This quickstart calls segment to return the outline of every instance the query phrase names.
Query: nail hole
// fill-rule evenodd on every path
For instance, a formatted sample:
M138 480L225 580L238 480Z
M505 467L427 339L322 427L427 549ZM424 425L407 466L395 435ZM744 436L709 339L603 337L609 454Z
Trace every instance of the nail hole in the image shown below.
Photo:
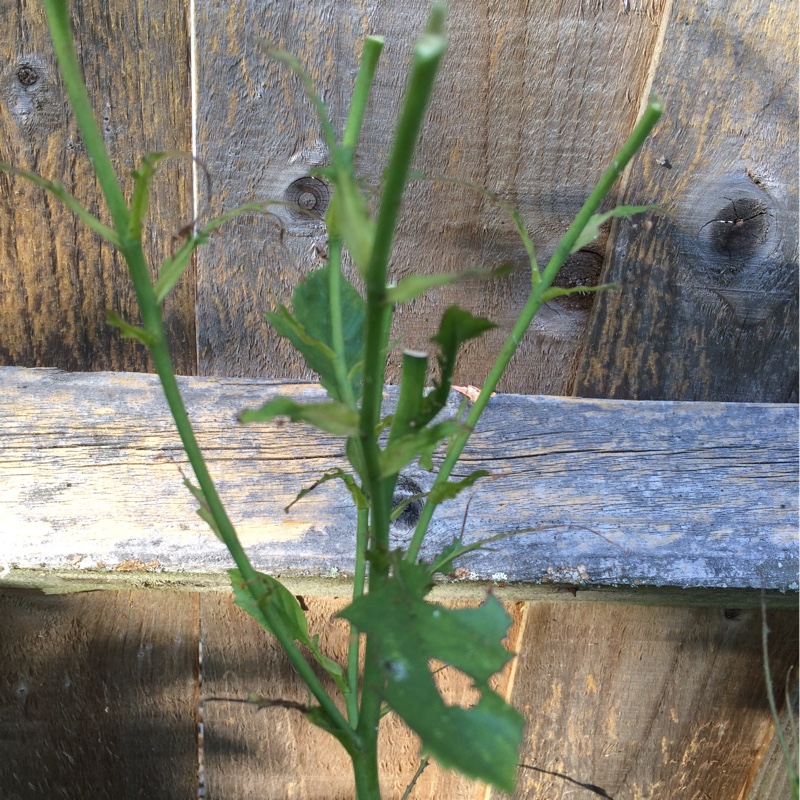
M738 609L725 609L723 613L724 619L734 621L740 619L741 611Z
M310 222L316 219L322 219L328 206L330 198L330 190L324 182L311 176L307 176L298 179L291 183L284 192L284 201L296 207L287 209L293 220Z
M19 67L16 74L17 79L22 86L27 88L36 84L39 80L39 75L35 68L30 65L26 64Z

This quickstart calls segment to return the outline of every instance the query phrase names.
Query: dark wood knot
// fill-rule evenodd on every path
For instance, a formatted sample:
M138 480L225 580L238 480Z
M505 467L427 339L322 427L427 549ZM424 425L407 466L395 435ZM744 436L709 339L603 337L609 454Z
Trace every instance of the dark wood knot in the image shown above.
M718 210L714 218L704 223L701 229L708 238L708 242L719 254L729 257L750 258L757 253L767 240L770 223L770 216L767 206L758 199L751 197L741 197L737 199L726 198L728 203Z
M330 200L330 190L326 183L314 177L306 176L293 181L285 190L283 200L290 205L288 211L292 219L298 222L313 222L323 218Z
M31 64L21 64L16 71L16 78L22 87L29 88L38 83L40 77L38 71Z
M394 523L398 528L407 529L415 527L420 517L423 503L420 497L409 501L409 498L422 494L423 490L417 482L401 474L398 479L392 500L393 509L407 502Z

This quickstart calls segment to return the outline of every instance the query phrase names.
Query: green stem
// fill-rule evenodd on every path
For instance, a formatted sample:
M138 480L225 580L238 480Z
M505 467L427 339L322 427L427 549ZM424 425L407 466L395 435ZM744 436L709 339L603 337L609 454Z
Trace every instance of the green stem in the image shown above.
M365 40L348 116L342 141L344 147L352 150L356 148L375 72L384 44L383 36L369 36Z
M563 236L541 276L541 280L534 286L524 307L494 363L478 397L466 417L464 432L452 439L434 482L435 487L447 481L481 415L534 317L543 303L543 295L550 288L560 269L591 217L597 210L617 179L640 148L663 112L663 105L655 98L650 101L641 119L612 162L603 174L587 200ZM412 562L416 560L436 505L426 500L406 555L406 560Z
M130 214L106 150L81 76L70 28L66 0L45 0L45 7L60 71L81 132L120 240L120 250L127 264L140 308L143 326L156 342L149 349L168 404L184 448L218 529L256 603L298 672L331 720L350 742L352 748L358 747L358 738L326 691L288 632L279 614L271 607L268 593L258 580L257 575L242 547L213 484L189 420L177 382L166 340L161 314L139 236L132 239L129 227Z
M445 49L445 38L438 29L441 25L441 10L437 5L432 13L430 29L415 44L408 84L386 171L369 262L365 274L367 297L363 391L360 419L360 429L370 507L370 542L373 554L370 566L369 583L372 588L384 580L388 572L388 544L392 494L394 478L380 478L379 451L376 430L380 415L386 359L385 342L391 307L386 300L386 285L389 259L400 206L420 128L432 90L437 70ZM377 793L377 739L383 696L385 679L380 662L380 651L374 637L367 637L360 709L357 731L367 763L365 781L372 781Z
M409 433L413 433L412 423L419 414L424 393L428 364L428 354L420 352L405 350L402 357L402 364L400 392L392 426L387 444L391 444L396 440Z
M348 695L346 699L347 703L348 720L353 729L357 726L359 714L358 707L358 688L360 641L360 631L351 623L349 634L347 669ZM353 602L364 595L366 568L366 553L368 541L368 509L358 509L357 516L356 547L353 593Z
M330 315L331 323L331 338L332 348L335 354L334 364L341 400L351 408L356 409L356 403L352 388L352 384L347 374L347 365L344 340L341 297L341 274L342 240L337 236L329 236L328 244L329 260L328 266Z
M110 212L115 229L120 237L126 234L129 212L114 170L107 153L100 129L96 121L79 65L70 26L67 0L43 0L61 76L72 108L79 125L84 142Z
M367 294L363 394L360 422L360 433L363 444L369 491L373 514L371 521L372 544L381 555L388 551L388 537L392 484L379 478L378 449L375 433L380 416L386 355L383 345L386 323L386 285L389 259L400 206L419 132L433 86L438 66L445 49L444 35L426 33L416 42L407 89L390 156L376 223L375 236L365 279ZM370 572L370 583L376 575L373 568Z

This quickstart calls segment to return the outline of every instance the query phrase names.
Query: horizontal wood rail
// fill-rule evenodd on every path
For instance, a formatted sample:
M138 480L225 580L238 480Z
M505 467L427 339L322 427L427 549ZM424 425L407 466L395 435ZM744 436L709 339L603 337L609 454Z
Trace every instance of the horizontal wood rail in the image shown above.
M595 588L619 587L640 592L675 589L789 592L785 600L797 603L798 553L798 413L795 405L616 401L500 394L492 399L454 479L481 468L493 474L436 511L426 555L434 555L463 530L465 541L518 531L461 560L460 583L488 580L500 585ZM58 591L123 585L217 586L230 564L225 549L195 512L196 503L182 484L181 472L191 475L154 375L128 373L69 373L51 369L1 368L0 387L0 585L36 585ZM295 578L346 578L353 567L354 513L347 493L338 482L328 482L285 511L298 492L343 461L343 441L299 424L244 426L235 423L238 413L280 393L301 400L320 400L324 394L318 385L249 379L181 378L186 401L219 488L244 543L259 568ZM414 466L402 474L405 496L427 490L432 474ZM394 527L398 543L410 535L415 510L412 505ZM387 407L391 407L396 391L387 386ZM455 414L460 396L454 395L449 411Z

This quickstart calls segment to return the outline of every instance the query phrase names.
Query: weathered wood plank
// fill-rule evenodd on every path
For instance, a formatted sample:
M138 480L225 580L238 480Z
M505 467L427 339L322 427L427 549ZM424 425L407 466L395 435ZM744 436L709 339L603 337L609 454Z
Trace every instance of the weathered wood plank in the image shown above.
M766 748L760 764L756 763L757 771L746 796L746 800L792 800L791 790L786 762L777 734L774 734ZM791 673L787 687L782 687L775 682L776 702L784 704L780 719L782 734L796 765L797 760L798 710L798 687L797 670ZM787 688L789 692L788 704L783 690Z
M623 14L618 4L570 0L556 4L456 0L450 4L450 46L421 141L416 167L429 175L451 175L498 192L523 212L541 257L546 259L635 120L664 9L664 0L645 0ZM350 0L271 4L241 0L225 4L197 2L198 72L198 155L208 167L213 183L213 199L202 198L202 215L255 198L290 197L289 187L326 161L317 121L297 79L266 55L262 37L300 56L328 105L336 130L342 129L363 35L383 33L386 43L359 149L359 167L366 179L377 184L387 156L412 41L424 27L428 4L361 3ZM283 213L284 234L268 219L248 219L233 223L198 256L198 333L200 374L301 378L311 377L295 352L267 326L263 312L277 303L287 303L297 279L319 263L325 240L322 222ZM456 381L481 384L491 360L523 305L530 280L525 253L508 220L481 196L457 187L416 184L408 193L393 260L393 277L400 278L412 271L441 272L512 262L521 271L492 285L463 284L431 292L398 311L395 333L407 347L424 348L442 311L454 302L493 319L501 326L475 346L466 346ZM542 312L503 383L503 391L568 394L592 298L554 302ZM603 260L602 242L573 258L562 280L595 283ZM396 382L399 355L393 356L390 382Z
M529 720L522 752L517 798L591 796L571 781L593 784L612 798L742 798L772 731L761 661L761 614L759 610L648 608L530 604L517 669L517 679L512 701ZM782 685L789 668L797 665L798 635L796 611L771 613L770 659L776 688Z
M665 209L652 227L619 224L613 255L603 280L618 281L622 290L601 296L590 326L575 392L579 395L637 399L791 402L798 398L798 283L797 18L782 7L762 0L736 5L721 0L673 4L653 85L666 103L666 115L633 166L622 200L657 203Z
M282 800L288 796L304 800L351 800L354 793L351 764L344 750L332 742L329 735L309 723L297 711L277 708L262 711L237 703L203 702L206 793L208 799L234 797ZM208 593L201 596L201 628L203 632L202 697L244 698L252 691L269 698L306 703L309 697L273 637L266 636L253 619L234 606L229 596ZM419 765L419 741L394 714L389 715L381 722L380 743L382 788L387 798L399 798ZM348 625L332 617L349 601L305 596L311 633L319 633L325 654L345 664L348 644ZM431 763L418 781L414 796L484 800L486 788ZM439 672L441 690L449 703L467 704L473 699L469 679L453 670ZM515 650L523 604L509 604L508 611L516 621L509 634L509 649ZM494 688L505 697L512 670L511 663Z
M476 485L465 526L465 540L530 528L464 559L464 574L476 579L554 584L797 589L798 465L796 406L627 402L500 395L492 399L455 478L479 468L490 468L494 478ZM194 502L182 484L179 470L187 468L154 375L85 374L7 368L0 370L0 474L4 506L0 529L3 563L18 568L101 570L151 567L170 572L218 572L229 564L226 552L194 512ZM302 400L322 397L314 384L281 384L255 380L182 378L186 400L214 474L243 541L257 565L286 574L317 576L351 572L355 520L348 494L330 482L285 513L284 506L328 469L342 463L342 441L297 426L273 424L244 429L234 423L238 413L280 393ZM447 545L463 526L466 497L440 507L431 527L430 555ZM405 491L427 490L432 475L414 466L404 472ZM401 543L411 532L398 521L392 534ZM387 390L387 408L396 393Z
M127 319L138 319L135 297L123 260L58 202L22 179L0 174L0 364L19 366L54 366L71 370L149 370L149 360L143 348L124 339L106 323L105 311L110 308ZM153 224L145 232L145 251L154 270L175 246L172 237L192 219L191 112L188 22L184 3L173 0L100 0L70 4L80 60L106 143L128 197L132 187L130 171L145 153L156 150L181 151L188 157L166 162L154 179L150 213ZM59 78L41 3L5 4L0 32L0 160L37 172L47 178L61 181L84 205L108 223L108 216ZM195 374L194 291L192 274L187 274L165 305L166 322L178 371L184 374Z
M197 672L199 621L197 596L185 592L166 595L129 591L79 594L66 597L45 597L38 592L0 591L0 794L3 798L66 797L124 800L146 797L189 799L197 796L198 744L196 677Z

